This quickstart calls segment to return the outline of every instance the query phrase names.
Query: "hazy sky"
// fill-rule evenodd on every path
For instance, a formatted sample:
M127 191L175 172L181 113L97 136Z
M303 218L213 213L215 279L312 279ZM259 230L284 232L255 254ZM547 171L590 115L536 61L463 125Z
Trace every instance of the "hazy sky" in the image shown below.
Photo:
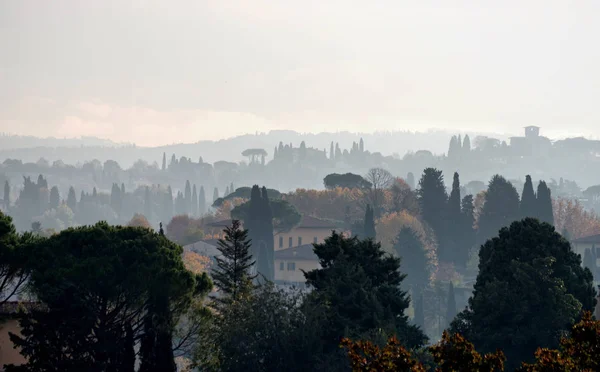
M368 1L334 0L161 1L121 0L4 0L0 2L0 131L58 137L90 135L147 145L215 139L248 132L287 129L308 132L345 130L362 131L440 128L520 133L522 125L539 125L548 136L583 135L600 136L600 51L598 47L600 0L509 0L497 1L455 0L389 0Z

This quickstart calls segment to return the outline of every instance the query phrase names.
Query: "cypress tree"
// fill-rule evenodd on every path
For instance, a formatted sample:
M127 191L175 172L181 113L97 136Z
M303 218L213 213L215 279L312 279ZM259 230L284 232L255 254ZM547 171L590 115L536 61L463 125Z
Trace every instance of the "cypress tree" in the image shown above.
M374 240L376 239L376 234L374 218L374 213L373 208L369 205L368 204L365 212L364 225L364 237L366 238L370 238Z
M200 187L199 198L198 203L200 217L206 213L206 202L205 191L203 186Z
M167 153L163 152L162 165L162 171L165 171L166 169L166 154Z
M364 142L362 137L361 136L359 143L359 150L362 154L364 151Z
M93 187L93 190L92 195L93 201L97 201L97 191L96 187Z
M10 185L8 181L9 180L5 181L4 190L4 200L3 198L4 207L5 211L9 209L10 205Z
M395 253L401 258L401 272L407 276L404 282L413 294L421 293L424 288L428 286L430 274L430 261L420 239L413 229L407 227L403 227L396 238L394 246Z
M173 202L173 195L172 190L170 184L167 188L167 191L164 197L163 204L163 217L162 217L164 222L169 223L173 216L174 203Z
M459 174L455 171L453 178L452 190L448 199L446 214L447 213L446 227L447 243L444 247L440 246L438 253L440 260L446 262L453 262L457 265L460 260L457 254L457 252L461 243L461 236L460 231L462 223L461 218L461 204L460 185Z
M233 182L231 182L230 185L230 193L234 193L235 191L235 190Z
M539 218L537 211L537 202L533 187L531 176L527 174L521 197L520 208L521 217L524 218L526 217Z
M192 196L192 210L191 214L194 216L198 216L198 198L196 185L194 183L193 187Z
M461 214L460 218L461 224L460 224L458 245L455 253L456 257L455 263L457 264L459 268L465 268L468 261L471 249L474 247L476 239L476 233L474 229L475 219L475 215L473 197L472 195L467 195L462 199L461 206Z
M74 213L76 210L77 206L76 193L73 187L71 186L69 189L67 200L67 205Z
M494 175L490 182L485 197L485 201L479 219L479 237L478 241L482 243L491 237L496 236L501 228L509 225L520 218L519 201L519 197L518 193L513 185L503 177L499 175Z
M190 181L186 179L185 190L185 197L184 195L185 203L184 214L190 214L192 201L191 202L192 195Z
M60 203L60 196L59 191L57 186L53 186L50 191L49 206L50 209L57 209Z
M417 192L423 220L432 228L436 236L440 249L443 250L447 242L445 231L446 223L446 217L444 212L448 197L446 191L442 171L434 168L426 168L419 182L419 186Z
M332 140L330 147L330 160L335 160L334 143Z
M537 208L538 214L537 216L540 221L550 223L548 224L554 225L553 209L550 189L547 186L546 182L540 181L538 185L537 194Z
M454 287L452 282L451 280L449 284L448 297L447 304L446 319L446 323L449 325L457 315L457 308L456 304Z
M217 187L214 188L213 197L213 204L219 197L219 192Z
M449 146L447 157L452 160L456 159L458 156L460 149L457 137L456 136L452 136Z
M470 153L471 149L471 145L469 136L467 135L465 135L462 148L464 154L466 154Z
M261 196L263 208L263 234L266 245L266 263L264 271L262 273L268 281L274 281L274 243L273 234L274 230L273 221L273 215L266 187L263 185L261 192Z

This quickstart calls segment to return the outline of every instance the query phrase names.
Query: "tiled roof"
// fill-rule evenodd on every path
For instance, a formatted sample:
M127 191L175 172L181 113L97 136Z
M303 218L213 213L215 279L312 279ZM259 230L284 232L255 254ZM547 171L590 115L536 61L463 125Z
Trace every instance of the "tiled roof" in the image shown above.
M314 248L312 244L306 244L299 246L275 251L274 254L275 259L282 260L299 260L318 261L318 258L313 249Z
M330 221L320 219L310 216L303 216L301 221L298 226L295 227L298 228L321 228L334 229L339 227L334 223Z
M596 234L598 235L593 235L580 238L576 239L571 242L575 243L583 243L600 244L600 234Z

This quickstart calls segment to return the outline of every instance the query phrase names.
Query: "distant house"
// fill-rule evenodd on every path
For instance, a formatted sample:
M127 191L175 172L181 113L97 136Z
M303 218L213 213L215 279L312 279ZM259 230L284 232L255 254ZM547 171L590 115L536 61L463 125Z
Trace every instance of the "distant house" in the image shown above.
M304 245L275 251L275 284L281 284L303 286L306 280L305 279L303 271L311 271L320 267L318 258L314 252L313 244L306 244Z
M586 249L590 249L594 253L596 257L600 257L600 234L596 234L598 235L593 235L579 238L571 241L572 248L574 252L580 254L583 259L585 252Z
M321 243L325 241L323 240L331 234L332 230L340 229L338 225L332 222L309 216L303 216L300 223L289 231L279 232L274 235L275 251L304 245L312 243Z
M546 137L540 136L540 127L534 126L528 126L524 128L525 130L525 137L511 137L510 142L511 154L518 156L533 156L540 157L547 156L552 146L551 141Z

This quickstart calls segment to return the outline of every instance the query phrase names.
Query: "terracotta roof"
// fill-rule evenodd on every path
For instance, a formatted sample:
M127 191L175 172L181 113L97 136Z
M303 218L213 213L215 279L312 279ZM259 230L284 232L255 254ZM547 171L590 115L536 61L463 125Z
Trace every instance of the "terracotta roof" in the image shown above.
M600 234L596 234L598 235L593 235L579 238L572 241L574 243L589 243L596 244L594 243L600 244Z
M230 219L226 219L228 220L223 220L217 221L210 223L209 223L205 226L216 227L227 227L232 225L232 220Z
M275 251L274 254L275 259L282 260L299 260L318 261L318 258L313 249L314 248L312 244L306 244L299 246Z
M334 223L330 221L320 219L310 216L303 216L301 221L296 228L321 228L334 229L339 227Z

